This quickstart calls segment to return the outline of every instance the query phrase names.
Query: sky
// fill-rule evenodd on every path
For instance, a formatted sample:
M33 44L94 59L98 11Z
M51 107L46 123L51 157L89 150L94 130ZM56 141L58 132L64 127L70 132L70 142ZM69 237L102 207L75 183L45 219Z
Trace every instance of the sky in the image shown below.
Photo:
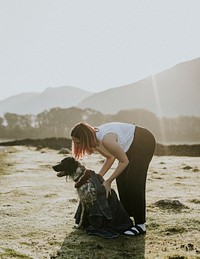
M48 87L71 86L93 92L99 92L108 89L132 83L172 67L182 62L191 60L200 57L200 0L194 0L85 0L0 0L0 100L25 92L42 92Z

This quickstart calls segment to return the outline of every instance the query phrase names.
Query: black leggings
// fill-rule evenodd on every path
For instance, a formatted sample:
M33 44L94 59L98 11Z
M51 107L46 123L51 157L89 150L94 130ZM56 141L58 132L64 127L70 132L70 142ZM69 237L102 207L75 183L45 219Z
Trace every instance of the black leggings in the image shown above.
M155 149L155 143L156 145L155 139L151 132L144 128L136 126L134 135L134 139L129 149L126 153L129 159L129 163L126 169L117 177L116 181L120 199L124 207L129 215L134 218L135 224L141 224L145 223L146 219L146 198L145 196L147 171Z

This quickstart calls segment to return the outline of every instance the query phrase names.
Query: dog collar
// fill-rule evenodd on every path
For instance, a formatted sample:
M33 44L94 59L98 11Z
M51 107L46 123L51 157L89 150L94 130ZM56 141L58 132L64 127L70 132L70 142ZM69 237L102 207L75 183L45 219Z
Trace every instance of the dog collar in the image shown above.
M75 188L79 188L86 183L87 183L88 179L91 177L91 173L90 170L88 170L86 169L83 174L83 175L75 184Z
M76 182L78 182L80 179L84 174L84 173L86 170L85 166L81 166L83 165L80 166L76 169L81 171L80 172L78 176L73 180Z

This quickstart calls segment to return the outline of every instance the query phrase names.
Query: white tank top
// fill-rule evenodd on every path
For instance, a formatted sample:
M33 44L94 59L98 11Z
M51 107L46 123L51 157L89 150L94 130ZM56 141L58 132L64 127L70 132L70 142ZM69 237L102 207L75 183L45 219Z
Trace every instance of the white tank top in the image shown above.
M102 140L105 135L109 133L113 133L117 135L117 141L124 151L125 152L127 152L134 138L135 126L136 125L126 123L117 122L113 122L109 123L103 124L96 128L99 130L96 133L97 140L101 143L100 144L99 148L103 151L105 152L106 151L104 147L102 145Z

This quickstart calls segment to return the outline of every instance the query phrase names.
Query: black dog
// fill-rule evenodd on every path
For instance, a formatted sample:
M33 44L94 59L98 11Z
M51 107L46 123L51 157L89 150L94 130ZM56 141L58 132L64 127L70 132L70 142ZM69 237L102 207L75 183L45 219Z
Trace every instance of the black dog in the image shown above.
M87 215L91 206L96 200L97 199L96 194L96 189L91 179L91 174L93 171L86 169L84 165L77 161L72 157L68 157L64 159L60 162L60 163L54 166L53 165L53 170L57 172L57 176L60 177L66 176L67 177L69 176L75 183L75 188L77 188L77 190L81 205L82 209L80 220L78 227L79 229L82 225L86 213ZM99 174L98 177L101 183L103 183L103 179Z

